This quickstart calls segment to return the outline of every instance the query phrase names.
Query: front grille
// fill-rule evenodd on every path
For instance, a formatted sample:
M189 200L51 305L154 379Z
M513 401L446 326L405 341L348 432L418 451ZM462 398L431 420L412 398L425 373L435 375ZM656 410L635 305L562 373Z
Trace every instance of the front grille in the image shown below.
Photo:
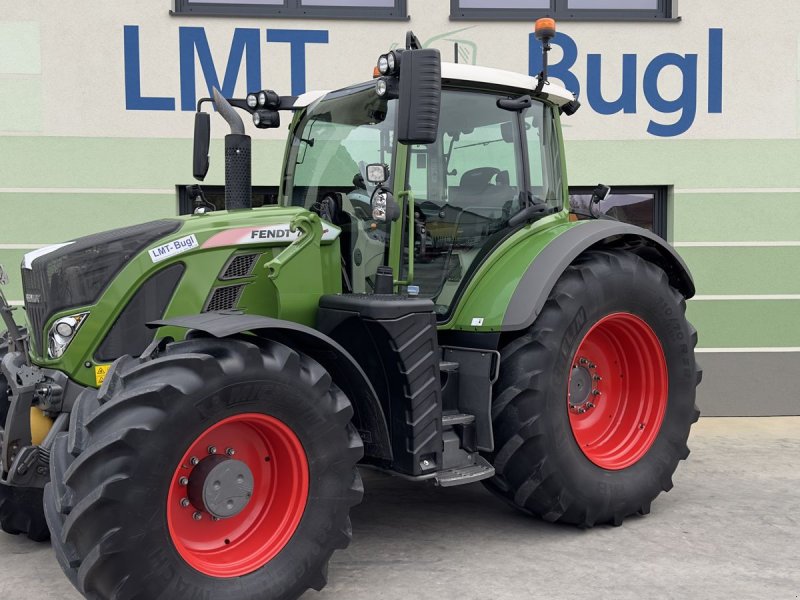
M239 255L235 256L229 261L219 277L220 280L226 280L242 278L250 275L259 257L259 254L248 254L246 255Z
M203 312L208 312L231 309L235 307L244 288L244 284L234 285L215 288L206 304L206 306Z

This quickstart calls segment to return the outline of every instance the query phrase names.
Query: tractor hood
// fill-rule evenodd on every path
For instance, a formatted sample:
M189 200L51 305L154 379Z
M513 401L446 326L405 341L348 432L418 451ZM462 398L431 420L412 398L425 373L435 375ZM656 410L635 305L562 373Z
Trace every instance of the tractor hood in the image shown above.
M265 265L301 236L299 229L292 230L291 223L299 217L313 215L302 208L273 206L244 211L224 211L161 220L93 235L34 251L24 257L22 267L25 308L31 328L32 355L37 363L70 371L82 364L110 362L123 354L139 354L154 336L144 324L161 318L240 308L271 316L291 310L287 300L282 303L275 283L268 278ZM324 282L308 283L309 289L319 289L319 293L335 293L341 290L338 240L341 230L333 225L322 221L317 261L324 270ZM51 350L55 327L61 320L77 318L74 336L62 357ZM294 305L303 314L293 316L301 322L314 322L313 293Z

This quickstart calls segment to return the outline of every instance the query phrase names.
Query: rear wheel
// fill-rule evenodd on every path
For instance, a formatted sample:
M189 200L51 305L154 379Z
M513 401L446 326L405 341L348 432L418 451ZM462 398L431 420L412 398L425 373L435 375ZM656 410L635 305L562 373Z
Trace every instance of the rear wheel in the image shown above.
M685 301L679 292L671 287L664 271L631 253L595 251L584 255L561 276L537 320L526 333L509 343L501 352L501 373L495 388L493 411L496 450L490 458L497 473L486 485L520 509L550 521L566 522L585 527L608 522L619 525L630 514L649 512L653 498L672 487L671 477L680 461L689 455L687 443L690 427L699 415L694 402L700 372L693 357L697 334L685 318Z
M359 436L350 424L353 408L321 365L281 344L258 340L197 338L169 345L162 356L145 362L127 357L116 362L99 392L84 392L75 405L69 432L56 439L51 460L52 481L45 490L46 510L60 564L80 592L93 599L136 599L221 597L239 600L298 598L308 588L321 589L326 583L327 564L334 549L347 547L351 536L349 510L361 500L362 488L356 465L364 452Z
M42 495L44 490L37 488L27 488L13 487L0 484L0 528L5 532L11 534L25 534L30 539L37 542L42 542L49 539L49 530L44 516ZM9 408L8 384L4 375L0 371L0 436L2 436ZM0 335L0 361L8 350L7 332Z

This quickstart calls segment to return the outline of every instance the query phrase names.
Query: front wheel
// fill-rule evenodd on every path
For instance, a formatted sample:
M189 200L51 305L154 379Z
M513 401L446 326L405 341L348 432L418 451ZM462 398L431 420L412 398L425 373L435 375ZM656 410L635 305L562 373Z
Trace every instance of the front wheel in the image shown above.
M327 565L333 550L346 547L352 537L348 511L361 500L362 488L356 464L363 454L362 442L350 423L354 410L322 366L283 344L254 339L193 339L169 345L159 358L143 361L126 357L116 362L100 391L86 391L74 406L69 433L56 438L51 459L52 481L45 490L45 508L59 563L82 594L97 600L124 599L225 598L232 600L293 599L309 588L320 589L326 584Z
M487 486L522 510L548 520L588 527L601 523L620 524L629 514L648 513L653 498L672 487L671 477L680 461L690 454L686 443L690 428L700 415L695 405L695 390L701 376L694 357L696 333L684 316L685 300L670 284L664 270L626 251L595 251L586 254L566 270L557 283L539 317L527 332L503 347L492 412L495 435L495 452L489 457L497 472Z

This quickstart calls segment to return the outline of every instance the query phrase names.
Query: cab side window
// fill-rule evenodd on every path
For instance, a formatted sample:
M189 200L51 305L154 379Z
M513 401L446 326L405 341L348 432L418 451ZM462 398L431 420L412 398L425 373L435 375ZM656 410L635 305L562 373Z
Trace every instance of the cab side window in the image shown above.
M560 210L563 204L563 193L561 176L558 129L552 109L541 103L536 102L523 113L523 121L528 159L530 186L530 192L534 198L545 202L552 208Z

